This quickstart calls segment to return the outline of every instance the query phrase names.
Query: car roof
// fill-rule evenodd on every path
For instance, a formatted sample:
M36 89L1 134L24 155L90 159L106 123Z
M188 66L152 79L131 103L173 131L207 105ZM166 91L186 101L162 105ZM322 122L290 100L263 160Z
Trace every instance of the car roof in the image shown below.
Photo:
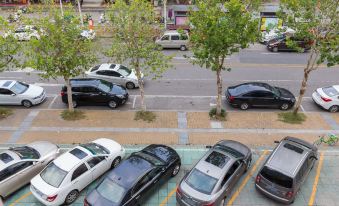
M74 167L78 165L89 157L93 157L92 153L91 153L84 148L80 146L76 146L78 147L75 147L69 151L66 152L53 161L55 165L56 165L61 169L68 172L72 170ZM74 150L78 151L79 150L85 153L86 153L87 156L85 158L81 159L71 153L71 151L75 151Z
M101 64L97 70L94 71L105 70L111 70L116 71L120 68L120 64L108 63L103 63L105 64ZM113 68L110 67L112 66Z
M85 78L82 78L78 79L71 79L71 86L98 86L100 82L100 80L99 79Z
M167 30L169 31L165 31L164 34L165 35L177 34L181 34L177 31L175 30ZM187 32L185 32L183 33L187 34Z
M307 146L309 145L305 145L299 144L302 142L297 142L292 139L284 138L280 143L274 151L269 160L267 161L266 166L267 166L284 174L289 176L290 177L294 177L304 161L308 155L308 154L313 150Z
M246 83L234 86L233 90L234 89L238 91L235 92L238 94L243 94L254 91L271 91L271 89L270 89L272 86L266 83L260 82L250 82Z
M14 84L18 81L14 80L0 80L0 88L11 88L13 84Z
M109 178L118 184L127 189L129 189L134 186L134 184L138 181L140 177L144 176L148 171L154 167L151 163L140 157L132 154L130 157L125 160L116 168L109 173L108 173L107 177Z

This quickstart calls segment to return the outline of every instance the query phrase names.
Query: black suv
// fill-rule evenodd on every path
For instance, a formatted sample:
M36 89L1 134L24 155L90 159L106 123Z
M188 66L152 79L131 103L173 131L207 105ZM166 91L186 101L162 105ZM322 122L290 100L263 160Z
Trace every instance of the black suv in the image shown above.
M104 80L94 79L72 79L70 81L72 89L73 107L76 107L81 104L94 105L107 105L113 109L123 104L127 101L129 95L125 87L108 82ZM68 102L67 91L67 87L63 86L61 93L62 101L67 104Z
M278 37L270 40L267 44L267 49L273 52L284 51L295 51L295 48L289 47L287 44L287 40L286 36L281 36L283 37ZM290 40L294 42L298 47L300 47L303 52L304 52L310 49L311 45L311 42L309 41L298 39L294 37L290 37Z

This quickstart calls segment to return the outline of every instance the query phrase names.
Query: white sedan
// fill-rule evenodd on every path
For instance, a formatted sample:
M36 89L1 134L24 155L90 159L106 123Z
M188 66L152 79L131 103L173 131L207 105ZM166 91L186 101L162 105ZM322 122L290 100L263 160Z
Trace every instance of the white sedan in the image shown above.
M38 86L21 82L14 80L0 80L0 105L22 105L28 108L32 106L32 105L36 105L39 104L45 100L46 96L46 94L43 88Z
M117 84L124 85L122 86L126 86L127 89L132 89L136 87L139 87L138 80L135 71L128 68L120 64L116 64L106 63L105 64L97 65L91 68L89 71L85 72L87 76L88 77L92 78L101 79ZM142 82L143 80L144 74L141 74Z
M34 26L28 25L24 25L26 26L21 26L17 28L14 32L15 33L10 32L5 34L4 36L5 38L10 35L13 35L14 38L20 41L29 41L32 39L40 39L40 35L37 28Z
M329 111L330 112L338 112L339 110L339 85L335 85L331 86L322 88L315 89L317 90L312 94L312 98L316 104Z
M60 205L65 204L67 205L73 203L78 197L81 191L88 185L110 169L116 167L121 161L125 154L125 149L118 143L110 139L101 138L89 143L80 145L63 154L52 162L39 174L32 179L30 189L32 193L39 201L45 205Z

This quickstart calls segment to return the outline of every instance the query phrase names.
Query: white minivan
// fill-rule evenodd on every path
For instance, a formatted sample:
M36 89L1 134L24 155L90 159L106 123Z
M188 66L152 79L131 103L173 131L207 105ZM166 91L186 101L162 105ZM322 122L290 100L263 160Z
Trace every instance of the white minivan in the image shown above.
M173 31L166 31L161 38L160 38L156 40L156 44L157 44L163 48L177 48L183 51L187 50L188 46L189 38L189 36L187 32L181 33L175 30L171 30Z

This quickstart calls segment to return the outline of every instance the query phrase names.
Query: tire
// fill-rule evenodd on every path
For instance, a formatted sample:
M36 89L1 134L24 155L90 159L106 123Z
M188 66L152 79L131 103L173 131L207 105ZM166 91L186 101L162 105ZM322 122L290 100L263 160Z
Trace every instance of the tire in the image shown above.
M29 108L33 105L32 104L29 100L23 100L22 103L23 106L27 108Z
M274 52L278 52L278 48L277 47L273 47L272 50Z
M171 177L174 177L179 173L181 165L178 163L177 163L174 167L171 174Z
M129 89L134 89L135 88L135 84L132 82L127 82L126 84L126 88Z
M70 192L66 197L65 201L65 205L69 205L73 203L78 197L79 196L79 192L76 190L74 190Z
M188 48L184 45L181 45L180 48L181 51L186 51L187 49Z
M117 107L118 105L116 101L112 100L108 102L108 106L112 109L118 108Z
M279 108L281 109L279 110L287 110L291 107L290 106L288 103L284 103L282 104L281 104Z
M78 102L76 100L72 100L72 104L73 108L79 107L78 106Z
M250 107L248 103L246 102L244 102L240 104L240 109L242 110L246 110Z
M118 157L114 159L111 165L111 169L113 169L117 167L121 162L121 158L119 157Z
M245 171L245 173L250 169L252 161L252 159L251 157L247 163Z
M338 112L339 110L339 106L335 105L334 105L330 107L328 111L332 113Z

